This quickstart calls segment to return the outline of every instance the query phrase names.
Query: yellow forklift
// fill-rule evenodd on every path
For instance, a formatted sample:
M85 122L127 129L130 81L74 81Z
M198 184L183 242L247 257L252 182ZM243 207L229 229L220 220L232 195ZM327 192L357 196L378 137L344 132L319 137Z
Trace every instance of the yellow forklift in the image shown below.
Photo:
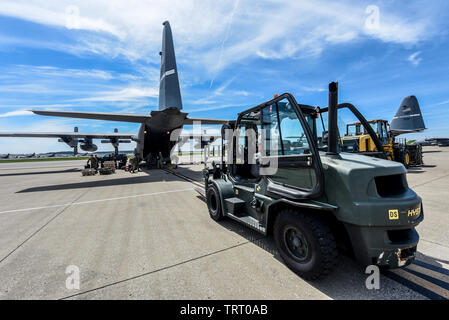
M399 108L391 124L386 120L380 119L368 121L373 130L377 135L383 146L384 152L388 160L396 161L401 163L406 167L423 165L422 145L408 145L406 139L398 139L397 136L405 133L420 132L425 129L424 123L418 102L415 96L409 96L404 99ZM378 152L375 143L366 130L359 122L347 124L345 133L341 140L341 145L342 151L347 152L361 153L375 156Z

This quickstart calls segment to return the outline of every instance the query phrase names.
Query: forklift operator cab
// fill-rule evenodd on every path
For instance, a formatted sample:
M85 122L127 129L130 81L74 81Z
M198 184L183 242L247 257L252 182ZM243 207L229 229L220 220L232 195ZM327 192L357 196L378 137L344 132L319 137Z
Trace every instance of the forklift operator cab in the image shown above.
M360 122L356 122L347 125L345 134L341 142L342 142L343 147L346 147L349 141L359 144L357 148L353 148L349 150L344 150L349 152L354 151L354 152L361 151L363 152L368 151L378 151L373 143L370 143L369 139L370 137L367 131ZM368 122L370 126L377 135L378 138L383 146L388 145L390 141L389 131L388 126L388 122L385 120L373 120ZM361 137L365 137L364 141L366 145L360 142L356 139L350 139L353 138L358 138Z
M261 179L267 179L267 191L274 195L278 194L282 196L287 192L296 199L303 199L318 194L321 189L319 185L321 171L319 157L310 125L314 123L312 113L304 114L298 106L294 98L290 94L285 94L266 105L258 106L240 114L237 120L233 137L232 152L229 152L227 162L231 172L230 176L235 182L253 190L259 183ZM310 106L310 111L314 110Z

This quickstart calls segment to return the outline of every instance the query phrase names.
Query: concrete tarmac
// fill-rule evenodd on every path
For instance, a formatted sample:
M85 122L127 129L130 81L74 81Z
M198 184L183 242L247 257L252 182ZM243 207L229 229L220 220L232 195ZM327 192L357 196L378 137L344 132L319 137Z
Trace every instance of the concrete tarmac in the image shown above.
M194 190L195 184L163 170L153 169L134 174L121 171L109 176L81 176L81 169L86 161L0 163L0 299L427 299L422 294L386 276L381 276L380 290L369 290L365 288L366 273L347 256L340 256L338 267L325 279L309 283L297 276L284 265L274 247L273 238L265 237L231 220L218 223L210 219L206 205ZM422 238L418 250L418 259L436 267L449 269L449 218L447 213L449 182L449 148L425 148L425 167L410 169L407 177L410 186L423 198L425 221L417 228ZM74 266L80 270L80 288L67 289L67 266ZM176 171L183 175L197 180L201 180L201 165L180 166Z

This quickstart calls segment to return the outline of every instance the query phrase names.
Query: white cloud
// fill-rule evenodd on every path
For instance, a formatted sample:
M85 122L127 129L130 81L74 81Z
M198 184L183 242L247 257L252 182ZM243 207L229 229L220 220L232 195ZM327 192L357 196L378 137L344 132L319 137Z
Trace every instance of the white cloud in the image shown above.
M22 110L29 110L37 108L71 108L79 106L76 104L50 104L40 105L42 104L36 105L26 105L23 104L19 105L0 105L0 109L22 108L27 108ZM16 111L20 111L21 109L20 109Z
M47 5L40 1L27 1L27 3L18 1L6 1L2 3L1 9L1 13L5 15L12 16L43 24L45 24L70 27L69 19L71 18L70 14L67 9L74 6L67 1L50 1L46 2ZM77 26L76 29L82 29L109 33L118 37L122 37L123 33L115 26L105 21L99 16L92 18L81 14L77 17L75 17Z
M73 127L76 120L72 119L52 119L40 117L39 121L28 123L26 125L26 129L22 123L14 123L10 122L6 119L1 120L0 124L3 132L21 132L25 131L34 132L56 132L73 131Z
M76 44L60 44L60 49L80 53L88 51L114 57L122 55L133 61L140 59L157 63L159 59L157 53L160 49L162 22L168 19L172 24L179 61L186 61L199 72L203 71L213 80L219 71L231 64L250 57L261 57L266 59L297 58L318 55L330 45L345 43L359 39L372 38L387 42L408 45L413 44L432 36L432 18L428 12L413 11L401 6L394 8L380 6L380 22L378 28L372 29L364 28L367 16L365 3L346 1L341 2L327 1L284 1L272 0L253 2L216 2L173 0L175 1L101 0L96 1L52 0L42 1L32 0L3 1L0 14L17 17L39 23L66 28L67 18L66 9L71 6L79 7L79 17L76 28L90 32L84 33L68 29L67 33L76 39ZM59 46L52 43L40 43L39 45Z
M418 56L420 55L420 51L418 51L414 53L409 56L407 60L412 63L412 64L416 66L421 62L422 58Z
M185 112L192 113L206 111L218 110L232 108L240 107L245 106L249 106L246 104L230 104L216 105L212 105L215 103L211 103L211 106L204 107L191 109L185 110Z
M224 46L229 37L230 32L232 25L234 16L237 11L239 4L240 0L235 0L234 3L231 13L227 22L227 26L224 37L221 43L220 52L220 53L217 64L217 70L220 70L222 61L223 51ZM211 88L214 82L216 75L216 72L210 82L210 88Z
M41 152L65 150L69 151L71 148L62 143L59 143L57 139L48 138L44 139L34 138L12 138L6 137L4 138L0 138L0 153L22 153ZM73 132L74 123L73 120L65 119L41 119L37 122L24 124L20 122L13 122L8 119L1 119L0 122L1 131L4 132Z
M158 71L155 67L146 67L141 69L136 65L136 71L131 74L99 69L85 69L63 68L45 65L13 65L0 67L0 91L2 95L0 108L15 109L40 107L87 107L93 104L88 101L95 102L101 101L114 102L115 106L121 107L128 102L134 105L137 100L145 100L158 96L157 83L159 78ZM51 103L46 105L47 101L53 102L53 98L61 102L57 104ZM23 105L26 100L31 101L30 106ZM21 105L15 105L16 101L21 101ZM35 106L37 101L39 105Z
M250 93L244 90L231 90L227 88L235 81L236 77L231 77L225 81L218 87L209 94L202 98L192 101L192 104L199 105L215 105L217 102L217 100L223 101L236 96L245 96L245 97L250 95ZM195 109L196 112L201 109Z
M323 92L328 91L324 88L316 87L300 86L299 85L300 89L301 89L307 92Z
M30 78L36 79L34 78L79 78L85 80L93 79L96 80L103 80L107 81L112 79L129 81L132 80L141 80L143 76L124 73L119 73L107 70L95 69L85 69L65 68L61 68L53 66L43 65L15 65L2 68L0 77L1 79L12 78L19 79L19 77L23 77L23 81ZM152 71L153 75L154 71Z
M300 58L320 55L328 46L353 41L360 39L373 38L381 41L408 45L416 43L431 35L426 33L428 19L418 18L411 24L400 15L390 10L380 11L381 20L378 28L374 30L366 29L364 23L367 17L364 6L358 3L319 1L293 1L288 3L276 2L275 13L264 6L254 8L251 13L240 14L240 20L233 23L236 25L242 24L245 19L255 23L251 25L246 29L235 27L240 32L238 37L242 41L235 41L224 49L220 54L223 58L222 66L253 56L259 56L266 59ZM218 54L213 49L205 53L205 59L214 68L221 68L218 64L213 65Z
M54 87L44 83L23 83L21 84L13 84L0 86L0 93L29 93L38 94L43 92L50 93L54 95L58 95L73 94L78 92L76 90L67 88L68 89Z
M27 74L35 74L40 76L51 77L65 77L88 78L93 78L105 80L109 80L113 78L112 73L107 71L94 69L65 69L59 68L52 66L38 66L24 65L20 65L21 70L10 70L9 73L18 74L23 73L25 68Z
M440 102L429 105L429 107L438 106L442 105L449 104L449 100L443 100L445 101L440 101Z
M27 110L15 110L17 111L13 111L0 114L0 117L8 117L19 116L23 116L32 115L33 113Z
M98 95L85 98L77 99L77 101L132 101L149 98L150 97L158 97L159 93L159 89L155 87L128 87L123 89L115 91L97 92Z
M217 88L214 90L211 96L219 96L223 95L225 90L230 86L235 79L235 77L233 77L227 80Z

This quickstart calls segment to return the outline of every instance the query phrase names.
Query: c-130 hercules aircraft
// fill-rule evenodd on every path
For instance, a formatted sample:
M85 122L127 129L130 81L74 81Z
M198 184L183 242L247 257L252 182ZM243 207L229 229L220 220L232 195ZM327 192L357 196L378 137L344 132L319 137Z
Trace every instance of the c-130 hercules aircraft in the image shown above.
M0 137L59 137L61 141L76 149L79 137L85 138L83 147L93 145L91 140L97 138L114 140L121 139L131 139L137 143L135 153L149 164L154 165L160 160L167 164L171 162L170 153L172 149L180 139L178 132L182 129L183 125L204 124L209 125L224 124L227 120L196 118L187 117L187 113L181 112L182 103L172 33L169 22L165 20L163 29L160 77L159 102L158 111L152 111L148 114L134 114L91 112L36 110L31 110L34 114L49 116L103 120L136 123L141 123L138 135L122 133L107 134L60 133L0 133ZM198 139L202 136L188 135L192 138Z

